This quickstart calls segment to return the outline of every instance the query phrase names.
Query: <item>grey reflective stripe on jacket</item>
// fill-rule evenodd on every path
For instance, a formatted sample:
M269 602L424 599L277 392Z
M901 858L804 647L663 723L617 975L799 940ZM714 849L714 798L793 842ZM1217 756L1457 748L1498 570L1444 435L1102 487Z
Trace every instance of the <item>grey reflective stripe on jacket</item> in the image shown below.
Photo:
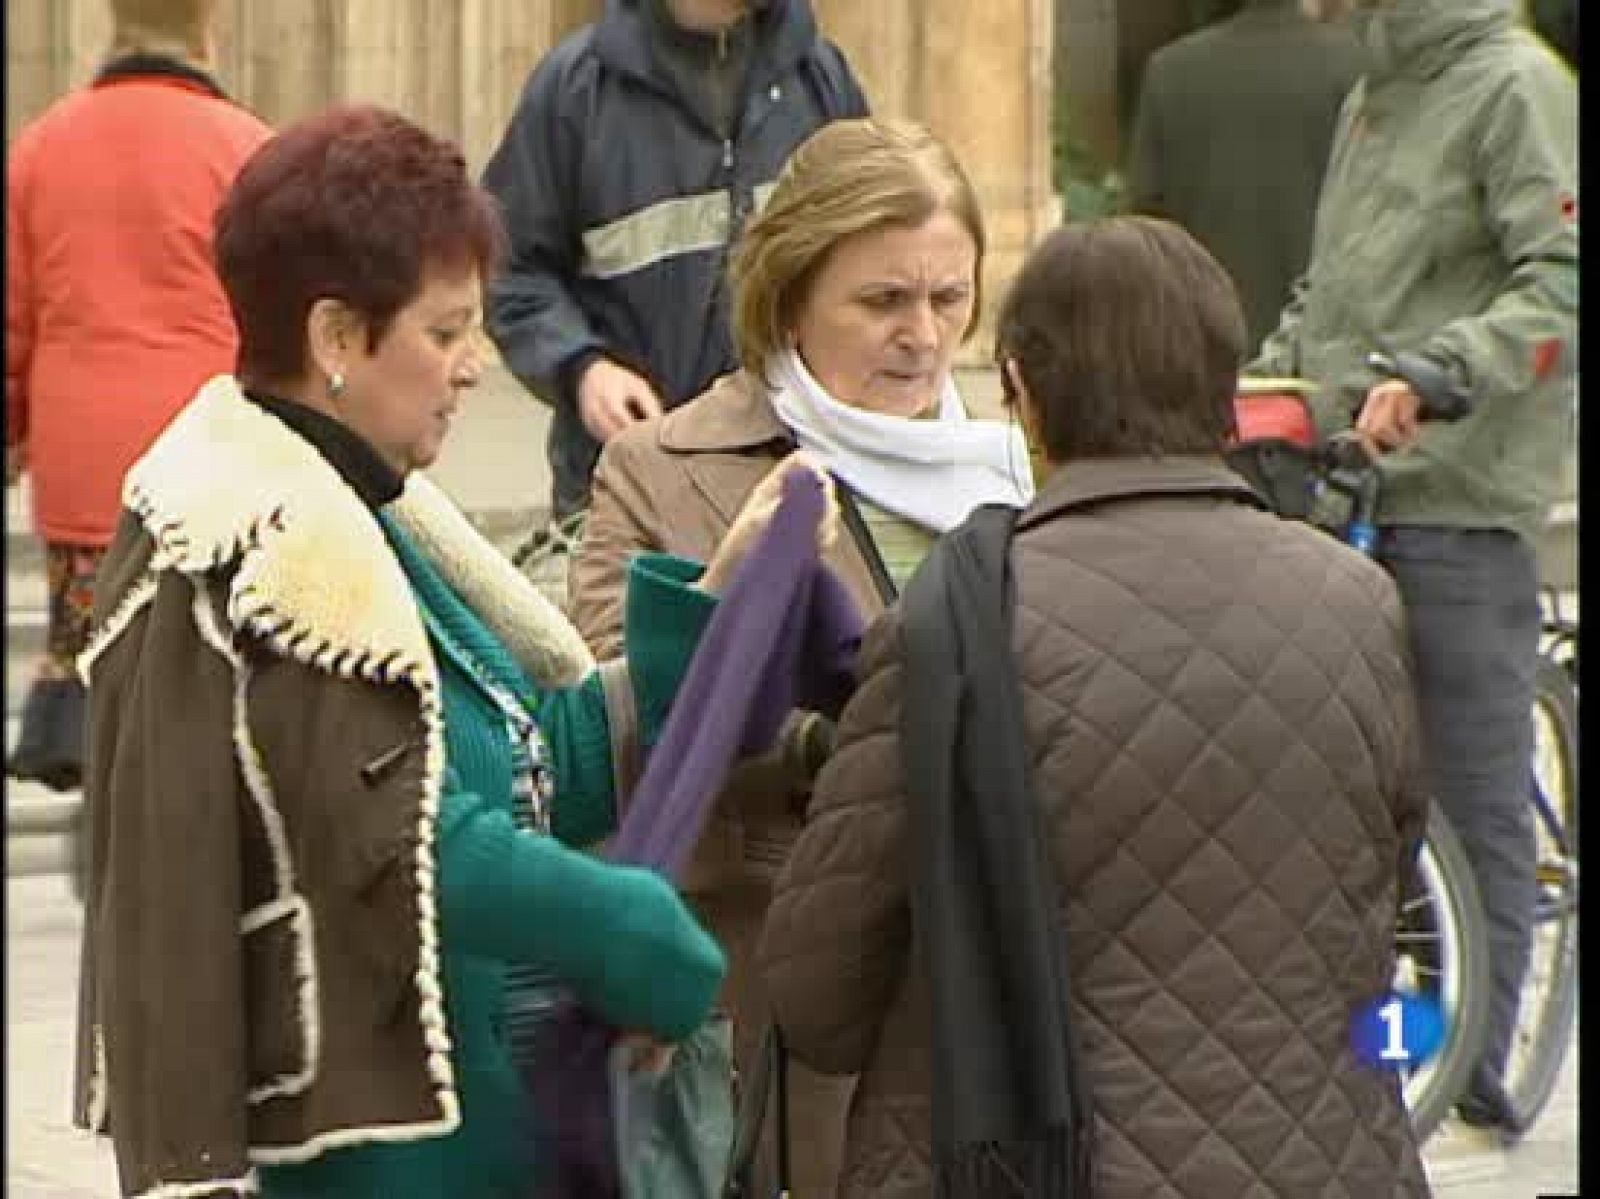
M638 0L611 0L601 21L570 36L554 48L533 71L504 138L485 168L483 183L502 204L511 241L510 267L490 288L490 329L509 368L551 402L565 403L563 368L586 352L603 351L646 372L669 405L687 400L733 366L734 354L724 315L722 279L727 241L750 215L794 147L831 118L866 114L866 102L840 51L819 34L807 0L774 0L759 15L737 135L725 142L654 63L649 23Z
M733 203L727 191L714 191L659 201L633 213L583 233L584 256L580 270L586 276L605 279L615 278L637 272L679 255L720 248L729 242L732 227ZM759 185L753 191L753 212L759 212L771 192L773 183Z

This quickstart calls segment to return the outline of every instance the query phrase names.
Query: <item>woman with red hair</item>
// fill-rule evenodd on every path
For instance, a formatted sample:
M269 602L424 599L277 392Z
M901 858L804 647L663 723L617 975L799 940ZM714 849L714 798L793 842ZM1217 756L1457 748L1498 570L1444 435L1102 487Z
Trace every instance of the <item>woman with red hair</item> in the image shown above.
M47 650L25 704L19 740L7 762L7 774L67 791L81 782L83 693L73 662L84 646L99 561L113 534L125 471L205 379L232 366L236 343L233 322L212 265L211 227L216 208L242 162L271 134L267 126L229 100L210 73L216 61L215 0L111 0L115 31L109 57L91 84L59 101L19 134L8 157L6 196L6 445L9 486L25 469L30 476L33 524L45 544L49 592Z
M114 1137L124 1192L139 1195L511 1199L537 1192L541 1151L530 1132L526 1051L557 988L612 1025L673 1043L704 1022L726 969L722 953L663 877L583 853L616 827L615 767L630 726L651 743L722 588L774 509L781 470L753 498L707 566L665 554L641 554L630 567L623 656L598 669L575 630L424 476L481 371L483 286L504 245L494 201L469 181L461 151L390 111L346 106L284 130L245 166L217 217L217 265L240 332L237 373L212 378L127 475L125 513L105 561L85 668L91 707L87 801L91 834L79 1121Z

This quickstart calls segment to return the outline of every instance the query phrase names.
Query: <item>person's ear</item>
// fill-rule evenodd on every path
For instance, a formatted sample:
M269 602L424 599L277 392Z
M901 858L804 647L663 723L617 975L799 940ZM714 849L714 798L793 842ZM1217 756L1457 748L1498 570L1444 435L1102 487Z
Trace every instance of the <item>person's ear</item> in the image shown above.
M1043 446L1042 431L1042 415L1015 358L1006 357L1001 364L1003 391L1007 404L1014 408L1030 449L1037 449Z
M306 334L310 360L314 373L327 382L340 381L329 390L336 394L343 389L343 381L361 334L361 319L343 301L329 297L322 297L315 301L307 315Z

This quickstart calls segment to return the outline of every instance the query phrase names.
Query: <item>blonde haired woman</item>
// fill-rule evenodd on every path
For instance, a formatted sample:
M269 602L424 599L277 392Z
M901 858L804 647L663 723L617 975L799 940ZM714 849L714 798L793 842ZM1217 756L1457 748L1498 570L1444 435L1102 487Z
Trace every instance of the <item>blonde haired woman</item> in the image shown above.
M643 550L694 555L715 544L750 492L776 461L799 445L834 474L851 536L840 538L828 558L867 615L879 613L937 537L982 502L1024 503L1032 491L1026 446L1015 427L969 417L952 376L953 356L977 324L985 236L979 204L969 179L948 147L918 124L883 120L848 120L827 125L798 148L735 250L731 264L733 333L742 367L686 406L610 441L599 462L586 540L571 576L573 620L599 656L621 644L626 563ZM819 719L796 714L781 754L746 766L723 797L685 888L728 952L731 969L723 1003L732 1020L736 1061L748 1070L768 1013L751 960L776 872L799 830L809 778L829 739ZM795 1194L831 1194L840 1156L849 1080L826 1079L796 1066L790 1076Z

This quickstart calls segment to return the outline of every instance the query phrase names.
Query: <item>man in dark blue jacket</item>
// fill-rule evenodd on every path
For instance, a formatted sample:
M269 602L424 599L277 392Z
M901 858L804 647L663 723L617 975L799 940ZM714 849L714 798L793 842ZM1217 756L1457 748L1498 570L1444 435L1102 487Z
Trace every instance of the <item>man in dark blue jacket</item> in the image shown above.
M867 102L842 52L818 33L809 0L608 0L602 18L561 41L534 69L503 139L485 169L484 184L502 203L513 247L508 270L490 289L490 330L510 371L554 409L548 450L553 474L552 515L559 519L586 508L591 475L602 444L626 426L689 400L736 364L725 314L723 279L726 250L794 147L830 119L867 115Z

